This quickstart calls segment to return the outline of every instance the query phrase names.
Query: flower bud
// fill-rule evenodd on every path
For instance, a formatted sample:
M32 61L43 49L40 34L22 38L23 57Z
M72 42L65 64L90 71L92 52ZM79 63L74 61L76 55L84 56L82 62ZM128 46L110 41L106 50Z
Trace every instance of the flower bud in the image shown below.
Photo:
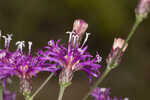
M73 27L73 31L77 34L78 34L79 37L83 35L87 29L88 28L88 24L83 20L82 19L78 19L74 21Z
M125 42L126 41L120 38L115 38L114 41L112 49L108 56L106 60L107 64L111 64L114 63L114 65L117 65L120 63L121 59L121 58L123 55L128 45L129 44L125 44L124 48L123 49L122 49L122 47L124 47L123 46ZM117 55L118 57L116 60L118 61L114 62L113 63L113 58L114 60ZM119 56L118 54L121 50L121 48L122 50ZM117 66L115 66L115 67L116 67Z
M124 43L125 43L125 40L124 40L120 38L116 38L114 39L113 50L114 50L118 48L121 49L122 48ZM122 50L124 53L128 45L126 44Z
M140 0L140 1L135 11L137 15L142 17L145 18L146 18L150 10L150 0Z

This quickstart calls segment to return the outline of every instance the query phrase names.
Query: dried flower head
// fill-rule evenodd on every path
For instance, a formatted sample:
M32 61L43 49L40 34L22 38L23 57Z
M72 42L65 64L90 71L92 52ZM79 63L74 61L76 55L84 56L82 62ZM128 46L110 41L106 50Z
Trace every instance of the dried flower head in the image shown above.
M84 40L82 45L80 45L76 42L81 42L76 40L78 40L78 34L77 34L72 31L73 32L66 32L70 34L68 43L66 48L62 43L61 45L59 44L60 40L57 40L56 44L54 40L51 40L48 42L49 46L44 47L47 49L44 51L40 51L39 54L41 54L41 59L42 57L44 62L44 59L46 63L46 61L57 64L58 67L59 65L58 69L62 69L59 80L62 83L66 83L71 82L73 76L73 72L80 70L81 70L87 73L89 77L90 81L91 80L91 76L98 77L99 75L99 68L101 68L101 65L99 64L101 60L101 58L97 53L97 55L94 59L93 57L88 51L87 53L87 48L88 48L85 44L87 41L89 34L90 33L86 33L86 38ZM75 23L80 23L81 25L81 20L76 20ZM82 25L76 26L75 24L76 27L83 26ZM74 30L77 30L77 28L74 28ZM82 23L84 22L85 24L84 20Z
M140 0L140 1L135 11L136 11L136 14L143 17L144 18L146 18L150 10L150 0Z
M129 44L126 44L124 45L125 42L126 41L120 38L115 38L114 41L112 48L106 60L107 64L111 64L113 60L113 58L114 60L116 56L117 56L121 49L122 49L121 53L118 57L117 60L114 65L116 65L120 63L121 59L121 58L123 55L128 45ZM123 48L123 46L124 46L124 47Z
M118 97L114 96L116 97L111 97L110 94L110 89L108 88L95 88L91 94L92 97L94 97L94 100L130 100L128 98L124 98Z

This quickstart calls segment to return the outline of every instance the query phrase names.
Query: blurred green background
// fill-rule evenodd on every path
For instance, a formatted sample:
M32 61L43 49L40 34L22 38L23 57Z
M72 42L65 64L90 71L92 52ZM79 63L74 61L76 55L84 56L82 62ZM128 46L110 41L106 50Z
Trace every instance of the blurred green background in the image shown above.
M89 26L87 31L92 34L88 40L89 50L93 55L97 50L103 58L103 65L105 65L105 60L110 50L113 43L113 39L116 37L120 37L125 38L130 30L135 18L134 10L139 0L0 0L0 28L4 33L13 33L13 42L11 42L11 47L13 50L16 49L15 42L19 40L33 41L33 52L42 47L45 46L50 39L54 39L55 40L60 39L63 41L67 41L68 37L64 32L72 30L72 24L74 20L79 18L83 19L88 22ZM112 71L100 86L102 87L111 88L111 96L119 96L128 97L132 100L148 100L150 92L150 18L147 18L140 26L137 30L136 33L130 42L130 43L122 62L120 66ZM80 100L85 94L88 90L90 85L88 82L88 79L85 73L81 72L76 72L73 79L73 83L66 91L63 100ZM57 100L58 90L59 92L58 78L53 77L45 87L35 99L36 100ZM33 90L35 90L46 78L50 73L40 73L37 77L33 79ZM17 100L23 100L22 95L18 94L17 96ZM16 85L11 86L17 88ZM27 45L25 49L27 51ZM89 100L93 100L90 97Z

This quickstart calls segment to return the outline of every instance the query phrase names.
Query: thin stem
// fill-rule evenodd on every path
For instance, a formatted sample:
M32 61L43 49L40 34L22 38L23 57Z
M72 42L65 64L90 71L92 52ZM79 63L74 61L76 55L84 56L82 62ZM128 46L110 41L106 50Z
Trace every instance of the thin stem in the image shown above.
M67 87L65 87L61 85L60 84L60 88L58 100L62 100L63 95L66 88Z
M90 89L88 93L84 96L83 100L86 100L91 93L103 80L108 74L111 70L110 67L107 67L102 75L97 81Z
M108 74L110 72L114 65L121 53L123 49L128 42L131 38L135 32L135 31L139 25L143 20L144 19L140 16L136 16L136 20L130 32L125 41L125 42L117 55L112 61L112 63L107 65L107 66L104 72L101 77L97 80L96 84L93 85L89 91L85 96L83 99L84 100L86 100L91 93L103 80Z
M122 51L125 46L129 41L135 32L140 23L144 20L143 19L141 16L136 16L136 18L135 23L134 23L132 28L124 43L122 47L116 57L113 59L111 65L110 63L110 67L113 66L114 66L114 64L117 60L119 56L120 56ZM116 65L116 67L117 67L117 66Z
M47 83L51 78L54 74L55 73L51 73L47 78L42 84L35 92L30 98L29 100L33 100L33 99L41 90Z
M140 23L144 20L143 19L141 16L136 16L136 20L128 36L125 41L127 44L128 42L131 38L135 32Z
M58 100L62 100L63 95L66 88L70 85L71 85L71 82L67 83L63 83L65 84L60 83L60 89L59 93Z
M0 100L3 100L3 88L1 83L0 86Z
M25 97L25 100L30 100L30 95L28 94L23 96Z

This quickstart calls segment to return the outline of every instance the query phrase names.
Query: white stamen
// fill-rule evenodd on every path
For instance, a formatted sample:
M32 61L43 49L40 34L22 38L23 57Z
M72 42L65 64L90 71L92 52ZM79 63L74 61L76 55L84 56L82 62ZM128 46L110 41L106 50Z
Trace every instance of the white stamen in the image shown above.
M16 45L18 45L17 51L18 50L19 51L20 49L21 53L24 46L25 48L25 41L18 41L17 40Z
M12 36L14 35L11 34L7 34L8 38L7 39L7 47L9 47L10 43L11 39L12 41Z
M49 42L48 40L48 45L51 46L53 45L53 41L51 39Z
M127 98L127 97L123 99L125 100L130 100Z
M0 29L0 39L2 35L1 36L2 32Z
M78 41L79 37L78 35L74 35L72 36L73 38L73 46L75 46L77 41Z
M32 42L30 41L28 41L28 45L29 45L28 49L29 49L28 53L30 56L31 50Z
M8 48L11 40L12 40L11 36L12 38L12 34L7 34L7 38L6 36L3 36L1 37L5 39L5 48Z
M7 37L6 36L2 36L2 39L3 37L5 41L5 45L4 45L6 49L7 45Z
M97 63L100 63L102 61L102 57L100 57L100 56L97 52L96 56L97 60Z
M106 88L100 88L101 93L102 92L105 92L106 90Z
M86 36L82 45L81 48L84 46L87 41L89 36L91 33L86 33Z
M69 34L69 41L70 43L72 39L72 35L76 33L74 31L70 32L69 31L65 33Z

